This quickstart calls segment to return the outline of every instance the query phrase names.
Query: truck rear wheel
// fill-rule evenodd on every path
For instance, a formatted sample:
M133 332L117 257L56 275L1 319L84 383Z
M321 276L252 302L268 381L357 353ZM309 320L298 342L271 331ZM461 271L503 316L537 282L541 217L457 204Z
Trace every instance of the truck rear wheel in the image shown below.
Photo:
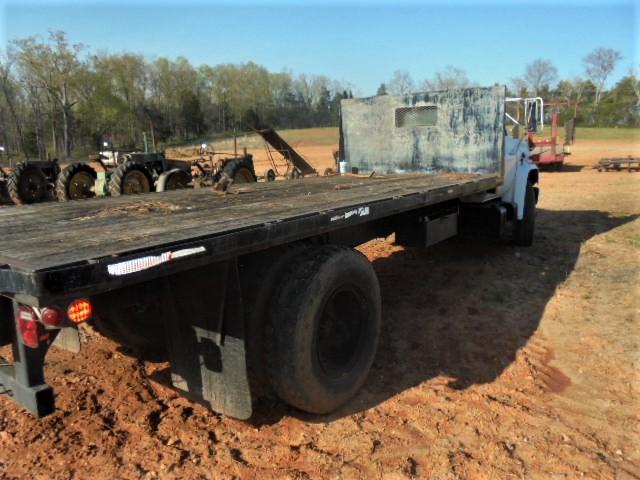
M44 201L47 195L47 179L42 169L35 165L25 162L21 162L15 168L9 176L7 183L7 188L10 199L17 205L36 203Z
M302 410L320 414L333 411L352 397L365 381L376 352L381 322L380 290L377 278L370 263L363 255L347 247L326 246L309 251L309 255L296 257L282 276L283 280L271 309L265 334L265 355L269 377L274 390L283 401Z
M514 243L521 246L530 246L533 244L533 240L535 228L535 205L536 201L535 196L535 192L532 184L528 182L526 187L524 207L523 217L522 221L517 219L514 232Z
M56 196L59 201L64 202L72 200L91 198L95 196L94 188L97 175L96 171L88 165L80 163L68 165L58 177L56 184Z
M135 160L128 160L118 166L112 175L109 184L109 191L112 196L146 193L150 192L153 181L147 169L143 163Z

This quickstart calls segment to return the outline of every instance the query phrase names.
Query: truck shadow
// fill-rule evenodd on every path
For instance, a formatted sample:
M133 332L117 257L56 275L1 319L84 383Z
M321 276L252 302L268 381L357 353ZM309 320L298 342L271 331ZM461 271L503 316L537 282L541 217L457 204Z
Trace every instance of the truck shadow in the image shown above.
M539 166L540 172L551 173L570 173L579 172L584 169L588 168L587 166L578 164L569 163L565 163L558 167L552 165L548 166L543 165Z
M438 376L446 377L451 388L463 390L473 385L493 382L514 361L516 354L536 332L546 307L559 284L566 280L575 267L583 242L634 220L638 215L614 217L603 211L562 211L538 210L535 244L529 248L506 245L489 239L457 238L426 250L390 247L388 243L373 244L366 250L387 255L372 262L380 280L383 298L383 324L377 356L367 382L352 401L335 413L319 417L305 414L271 402L267 407L257 408L256 422L262 424L275 422L283 415L293 415L310 422L326 422L369 409L406 390Z

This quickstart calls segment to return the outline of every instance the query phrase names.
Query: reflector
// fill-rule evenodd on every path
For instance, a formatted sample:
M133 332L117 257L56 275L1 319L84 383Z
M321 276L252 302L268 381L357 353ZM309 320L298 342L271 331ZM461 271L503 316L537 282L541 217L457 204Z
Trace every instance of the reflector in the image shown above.
M56 327L60 326L64 320L64 316L62 311L57 307L45 307L41 312L41 319L44 324L49 326Z
M69 319L75 323L81 323L86 321L90 319L92 315L92 305L88 299L77 299L72 302L69 306L67 310L67 314Z

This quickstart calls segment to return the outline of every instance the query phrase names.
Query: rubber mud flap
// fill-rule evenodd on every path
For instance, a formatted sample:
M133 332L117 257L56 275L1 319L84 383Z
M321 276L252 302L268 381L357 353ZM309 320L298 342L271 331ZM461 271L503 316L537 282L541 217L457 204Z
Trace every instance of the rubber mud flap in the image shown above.
M79 353L81 350L81 344L78 327L76 326L61 328L53 344L55 346L63 349L68 351L72 353Z
M237 266L235 261L218 263L176 274L166 278L163 295L163 307L166 339L171 367L171 380L174 387L193 400L208 403L214 411L243 420L250 418L252 414L252 397L248 379L247 368L244 322Z

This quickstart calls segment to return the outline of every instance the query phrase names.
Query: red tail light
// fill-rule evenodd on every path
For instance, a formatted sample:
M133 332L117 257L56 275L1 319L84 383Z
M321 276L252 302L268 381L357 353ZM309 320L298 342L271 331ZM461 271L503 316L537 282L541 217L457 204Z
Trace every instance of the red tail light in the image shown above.
M57 327L61 326L64 321L64 313L57 307L45 307L41 312L41 320L45 325L53 327Z
M33 309L27 306L20 306L17 310L16 314L17 318L17 326L23 342L25 346L32 348L37 348L39 345L39 339L41 331L41 327L39 323L36 319L36 315Z

